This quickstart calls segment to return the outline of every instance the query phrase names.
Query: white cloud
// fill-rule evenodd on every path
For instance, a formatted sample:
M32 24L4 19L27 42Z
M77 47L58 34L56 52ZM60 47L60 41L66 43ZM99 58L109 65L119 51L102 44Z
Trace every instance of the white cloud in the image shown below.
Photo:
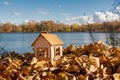
M120 13L120 6L117 6L116 9L116 11Z
M112 12L107 11L105 12L95 12L94 16L93 14L94 22L100 22L109 21L113 21L119 19L119 15L117 14L112 13Z
M94 21L97 22L102 22L106 21L106 16L104 12L95 12L93 15Z
M83 24L90 23L94 23L92 15L87 15L89 16L81 16L79 19L79 23Z
M69 17L71 15L68 13L63 13L59 14L65 17Z
M47 11L43 10L38 10L38 13L42 15L47 15L49 13Z
M2 4L7 5L12 4L10 2L6 1Z
M72 21L73 21L72 18L73 17L66 17L66 21L69 21L67 22Z
M92 15L81 16L75 17L69 17L71 16L67 17L66 16L66 20L67 22L72 24L73 23L85 24L90 23L99 23L107 21L113 21L118 20L120 16L117 14L112 13L112 12L107 11L105 12L96 12Z
M72 23L85 24L90 23L94 23L93 18L90 14L89 16L84 16L72 17L68 17L66 18L67 22Z
M19 16L22 14L19 12L14 12L14 15Z
M30 21L28 20L24 20L24 23L28 23Z

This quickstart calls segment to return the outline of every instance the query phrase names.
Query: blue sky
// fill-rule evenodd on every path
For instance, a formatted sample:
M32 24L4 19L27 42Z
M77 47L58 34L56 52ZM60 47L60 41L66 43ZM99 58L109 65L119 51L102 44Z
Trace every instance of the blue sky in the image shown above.
M102 11L104 12L108 11L112 8L113 0L0 0L0 22L3 23L9 22L16 23L16 24L23 23L25 21L33 20L37 21L52 20L56 21L57 22L70 23L74 23L74 22L78 23L82 23L81 22L81 19L85 18L86 21L86 18L89 18L93 20L94 19L90 18L92 16L93 18L93 14L96 18L100 17L98 15L99 15L103 14L98 12ZM83 20L82 20L83 23L85 21ZM90 22L94 22L96 21L92 21ZM112 13L111 15L113 15ZM97 13L97 16L96 15Z

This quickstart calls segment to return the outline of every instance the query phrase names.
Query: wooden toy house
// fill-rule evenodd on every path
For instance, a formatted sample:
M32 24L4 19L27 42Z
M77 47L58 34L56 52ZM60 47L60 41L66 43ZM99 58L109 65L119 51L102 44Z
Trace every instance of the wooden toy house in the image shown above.
M62 47L64 43L63 42L58 36L54 34L50 34L46 32L45 33L41 33L34 41L32 44L33 49L34 51L35 57L39 60L53 60L53 58L57 55L63 56L62 55Z

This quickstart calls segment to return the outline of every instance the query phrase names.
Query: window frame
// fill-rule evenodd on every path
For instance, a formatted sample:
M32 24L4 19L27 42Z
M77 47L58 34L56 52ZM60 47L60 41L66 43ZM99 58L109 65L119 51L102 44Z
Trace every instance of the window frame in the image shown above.
M48 48L46 47L40 47L37 49L37 53L38 57L42 57L47 58L48 56Z

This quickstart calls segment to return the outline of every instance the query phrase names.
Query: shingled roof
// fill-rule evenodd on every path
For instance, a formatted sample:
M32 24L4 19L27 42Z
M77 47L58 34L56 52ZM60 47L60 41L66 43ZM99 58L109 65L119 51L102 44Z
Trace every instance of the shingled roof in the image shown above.
M33 44L32 42L32 46L33 46L35 42L39 39L40 36L43 36L51 45L55 45L62 44L63 46L64 43L63 42L57 35L53 34L46 33L42 33L35 39L37 40L34 40Z

